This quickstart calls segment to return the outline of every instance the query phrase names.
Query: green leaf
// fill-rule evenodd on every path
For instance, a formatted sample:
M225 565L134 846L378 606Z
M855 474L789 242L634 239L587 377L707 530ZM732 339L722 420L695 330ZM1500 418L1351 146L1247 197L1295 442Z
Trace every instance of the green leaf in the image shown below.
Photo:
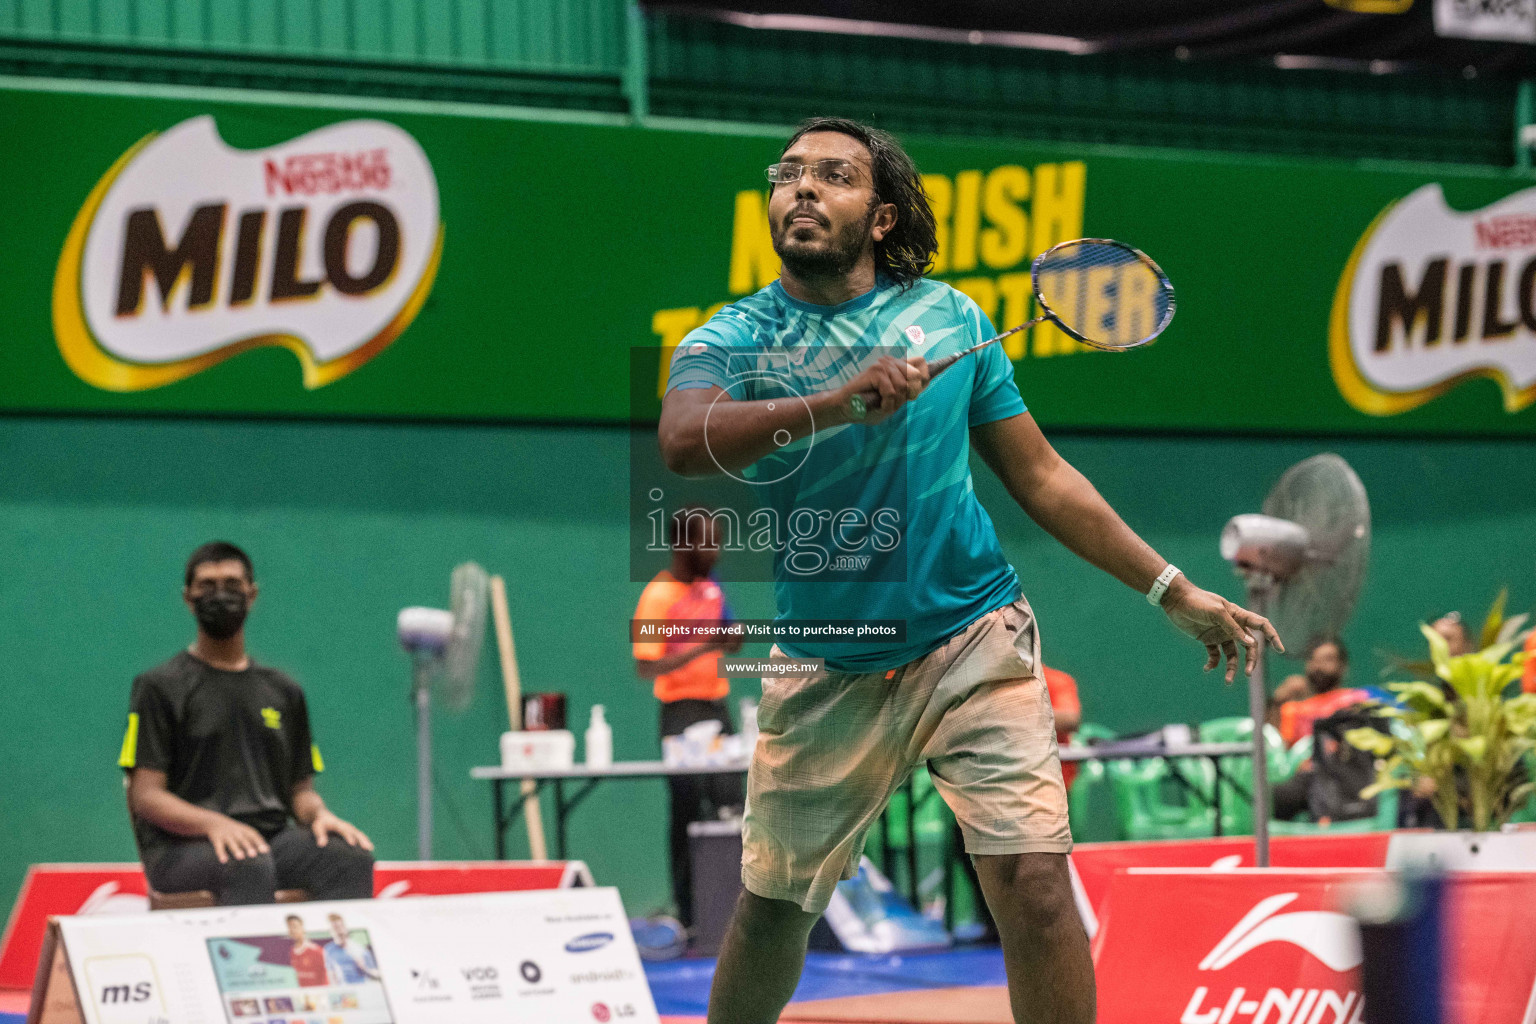
M1510 733L1523 736L1536 733L1536 694L1522 694L1504 702L1503 710L1506 723Z
M1444 713L1449 710L1449 705L1439 685L1424 682L1392 683L1389 688L1398 694L1404 704L1422 713L1429 714Z
M1523 626L1529 618L1529 613L1521 613L1521 614L1508 618L1500 627L1496 640L1499 642L1516 640Z
M1536 741L1520 738L1508 738L1499 747L1499 756L1495 763L1495 777L1507 783L1513 780L1525 755L1536 746Z
M1485 648L1496 642L1503 619L1503 615L1508 599L1508 588L1506 584L1499 592L1490 608L1481 630L1480 648Z
M1392 738L1373 728L1364 727L1348 730L1343 736L1350 745L1379 757L1386 757L1394 751L1395 744Z
M1487 752L1487 737L1479 736L1462 738L1455 738L1452 743L1463 753L1472 764L1481 764Z
M1450 656L1446 640L1426 623L1420 623L1420 629L1428 642L1432 661L1436 675L1449 681L1449 666Z
M1409 779L1383 778L1361 790L1359 795L1361 799L1370 799L1388 790L1397 789L1409 789L1413 781Z
M1511 790L1506 799L1507 806L1517 810L1528 800L1532 793L1536 793L1536 781L1523 783Z
M1493 644L1476 652L1476 656L1490 666L1498 664L1504 660L1516 646L1512 641Z
M1435 744L1442 740L1448 733L1451 722L1447 719L1435 719L1420 723L1417 728L1419 734L1426 746Z
M1417 660L1385 651L1377 651L1386 663L1379 674L1383 680L1391 676L1406 675L1422 680L1431 680L1437 678L1434 662L1427 660Z
M1448 662L1446 678L1457 695L1465 699L1472 699L1481 696L1488 674L1488 667L1477 653L1452 657Z
M1505 701L1504 706L1507 713L1512 710L1536 712L1536 693L1522 693Z

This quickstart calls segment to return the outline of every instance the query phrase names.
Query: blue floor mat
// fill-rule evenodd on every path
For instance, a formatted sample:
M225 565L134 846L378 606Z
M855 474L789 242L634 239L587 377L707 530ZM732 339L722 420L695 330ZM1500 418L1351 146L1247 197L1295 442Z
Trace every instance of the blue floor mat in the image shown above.
M920 989L966 986L996 986L1006 984L1002 954L997 947L989 947L932 953L893 955L810 953L792 1002ZM714 959L685 959L644 965L659 1014L704 1016L715 965Z

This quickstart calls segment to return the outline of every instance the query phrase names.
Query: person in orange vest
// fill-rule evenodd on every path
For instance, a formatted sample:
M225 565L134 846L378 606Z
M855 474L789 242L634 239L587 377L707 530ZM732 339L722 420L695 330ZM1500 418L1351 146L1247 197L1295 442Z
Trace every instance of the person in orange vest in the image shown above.
M1047 686L1049 698L1054 717L1058 745L1067 745L1082 722L1081 704L1075 679L1069 673L1047 666L1042 666L1042 673ZM1070 790L1078 768L1077 762L1065 762L1061 765L1064 784Z
M1323 636L1314 640L1308 645L1304 665L1305 676L1290 676L1275 692L1275 701L1278 705L1278 727L1284 742L1289 746L1311 734L1313 723L1343 708L1373 697L1390 700L1390 695L1373 688L1359 688L1342 686L1349 669L1349 652L1340 639Z

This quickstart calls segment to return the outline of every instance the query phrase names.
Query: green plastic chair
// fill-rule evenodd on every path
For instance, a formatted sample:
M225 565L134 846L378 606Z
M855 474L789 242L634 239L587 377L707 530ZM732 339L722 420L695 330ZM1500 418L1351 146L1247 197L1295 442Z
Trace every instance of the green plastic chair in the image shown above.
M891 880L903 891L917 890L937 866L943 865L954 827L954 817L947 804L934 790L931 774L924 764L912 771L912 795L919 809L915 821L917 879L906 880L906 852L908 848L908 806L904 796L895 796L887 805L885 816L889 822L890 852L902 855L895 860L896 877ZM870 830L870 837L883 853L887 829L883 821Z
M1078 772L1068 794L1070 824L1074 840L1078 842L1094 842L1111 841L1123 838L1113 792L1104 761L1084 761L1077 763ZM1112 740L1118 736L1114 731L1097 723L1083 723L1072 737L1075 744L1086 744L1095 740Z
M1287 753L1289 767L1287 778L1293 777L1303 764L1311 758L1313 750L1313 739L1310 734L1303 737L1293 744Z
M1397 826L1399 803L1399 790L1392 789L1384 792L1378 797L1378 811L1373 817L1329 822L1325 824L1305 821L1290 821L1272 820L1270 824L1271 835L1298 836L1329 834L1354 834L1394 830Z
M1214 813L1203 798L1209 791L1211 772L1208 763L1193 758L1188 766L1180 765L1183 777L1197 792L1192 792L1176 782L1164 758L1147 758L1135 761L1115 761L1108 764L1107 773L1111 781L1122 838L1131 840L1193 838L1212 835L1214 825Z
M1221 794L1223 835L1244 835L1253 833L1253 812L1251 798L1253 771L1251 757L1230 757L1221 759L1222 772L1230 781L1222 780ZM1252 719L1245 716L1231 716L1208 721L1197 726L1201 742L1224 743L1252 741ZM1295 766L1277 730L1266 724L1264 729L1270 785L1285 781L1294 774Z
M922 848L940 840L947 842L954 820L953 815L942 798L933 792L934 788L930 772L925 765L919 765L912 773L912 795L919 808L915 824L918 846ZM906 798L897 795L888 803L885 814L890 820L892 835L891 845L893 849L905 849L907 845L907 826L908 810Z

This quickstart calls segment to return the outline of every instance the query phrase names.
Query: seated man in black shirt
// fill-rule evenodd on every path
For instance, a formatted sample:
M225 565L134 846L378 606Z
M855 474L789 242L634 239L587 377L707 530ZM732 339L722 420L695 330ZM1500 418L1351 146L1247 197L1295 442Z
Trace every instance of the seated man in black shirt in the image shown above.
M257 594L250 558L236 546L218 541L195 550L186 567L184 599L198 622L197 638L187 650L133 680L127 731L119 763L129 774L128 797L148 881L159 892L213 891L222 905L271 903L277 889L302 888L315 900L369 898L373 896L373 845L360 830L332 814L312 785L323 764L312 739L303 689L284 673L253 663L245 651L243 622Z

